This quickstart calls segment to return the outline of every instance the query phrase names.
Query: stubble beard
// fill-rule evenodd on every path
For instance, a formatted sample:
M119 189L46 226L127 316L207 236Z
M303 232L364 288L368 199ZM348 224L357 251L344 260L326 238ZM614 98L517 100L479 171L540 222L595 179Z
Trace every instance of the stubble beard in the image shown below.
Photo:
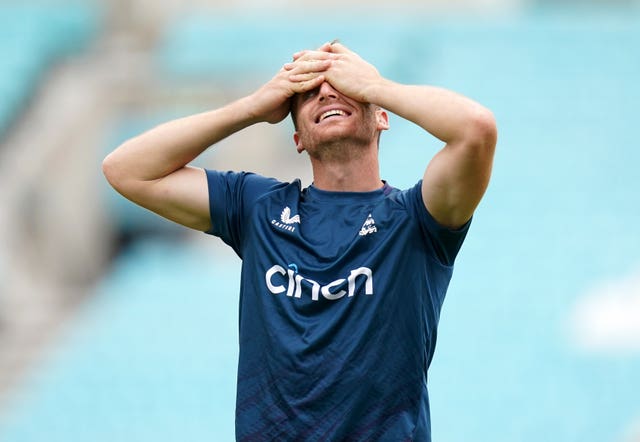
M338 134L323 137L310 131L305 133L301 133L301 140L310 157L314 160L332 162L338 161L343 162L349 161L360 158L367 153L371 146L371 143L376 141L376 133L375 118L366 118L365 121L356 128L352 130L348 128L342 131Z
M345 135L325 140L319 141L310 145L314 147L306 149L310 157L316 160L321 161L332 162L337 161L344 162L359 158L366 152L370 145L370 137L366 140L362 138L355 138L351 135Z

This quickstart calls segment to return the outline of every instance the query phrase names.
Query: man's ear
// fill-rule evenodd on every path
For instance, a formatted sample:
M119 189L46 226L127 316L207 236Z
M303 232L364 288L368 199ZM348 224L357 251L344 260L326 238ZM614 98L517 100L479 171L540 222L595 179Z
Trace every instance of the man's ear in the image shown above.
M305 149L301 142L300 136L299 135L297 131L293 133L293 139L298 153L302 153Z
M380 130L388 130L390 126L387 112L383 109L382 108L378 108L377 110L376 108L376 115L377 129Z

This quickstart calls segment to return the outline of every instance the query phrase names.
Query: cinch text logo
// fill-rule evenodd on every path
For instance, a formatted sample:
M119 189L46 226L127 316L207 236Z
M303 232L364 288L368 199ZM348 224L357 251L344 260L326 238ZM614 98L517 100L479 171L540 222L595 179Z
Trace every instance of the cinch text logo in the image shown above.
M286 296L290 297L301 298L303 293L310 294L313 301L318 301L321 294L326 300L337 300L345 296L352 297L356 294L356 282L358 277L362 278L366 278L364 282L365 295L373 296L373 277L372 270L366 267L361 267L351 271L346 279L338 279L325 285L321 285L317 282L313 280L302 276L291 268L286 269L279 265L275 265L265 272L265 280L267 287L271 293L275 295L286 292Z

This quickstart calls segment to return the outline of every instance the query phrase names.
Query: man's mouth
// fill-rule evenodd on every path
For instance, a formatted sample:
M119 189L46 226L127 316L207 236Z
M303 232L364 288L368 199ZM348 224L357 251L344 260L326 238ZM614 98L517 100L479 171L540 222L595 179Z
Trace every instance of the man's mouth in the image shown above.
M330 118L338 117L342 116L346 116L350 115L346 112L338 109L331 109L321 114L316 121L316 123L320 123L320 122Z

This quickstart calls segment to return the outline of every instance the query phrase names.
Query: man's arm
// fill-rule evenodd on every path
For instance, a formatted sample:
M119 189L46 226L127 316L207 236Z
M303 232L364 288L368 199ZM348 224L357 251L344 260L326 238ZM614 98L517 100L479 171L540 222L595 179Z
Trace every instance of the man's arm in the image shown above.
M399 116L415 123L447 144L432 159L426 169L423 179L422 194L425 205L434 218L442 225L452 228L460 227L469 220L488 186L497 138L496 124L491 112L479 104L456 93L444 89L428 86L402 85L383 78L374 67L341 44L325 45L318 51L307 51L295 55L300 60L308 58L331 60L331 65L325 74L327 81L341 93L359 101L373 103ZM302 74L293 79L305 79Z
M446 144L430 161L423 176L422 194L425 205L434 218L442 225L452 228L458 228L470 219L485 192L489 182L497 138L497 131L494 118L491 112L477 103L453 92L440 88L425 86L408 86L388 83L382 85L372 100L388 110L419 125Z
M497 138L497 132L494 118L490 111L473 101L448 90L427 86L410 86L387 83L382 85L372 98L373 102L394 113L417 124L447 144L430 160L423 177L422 194L425 205L434 218L442 225L452 228L458 228L470 219L485 192L489 182Z
M296 93L302 93L319 86L324 80L322 73L328 66L328 61L309 61L296 64L295 72L307 76L308 80L294 83L289 80L290 72L283 69L271 80L254 93L219 109L168 122L125 142L103 160L103 171L110 184L121 194L132 201L168 219L197 230L206 231L211 227L208 190L204 170L187 165L210 146L238 131L258 122L278 123L289 114L289 99Z

